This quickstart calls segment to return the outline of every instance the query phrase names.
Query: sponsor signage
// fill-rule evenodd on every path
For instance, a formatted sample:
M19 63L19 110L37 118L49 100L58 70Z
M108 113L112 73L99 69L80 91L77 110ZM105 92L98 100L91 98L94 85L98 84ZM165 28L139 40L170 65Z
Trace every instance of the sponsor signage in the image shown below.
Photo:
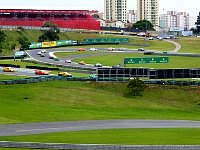
M142 64L157 63L168 63L169 62L169 58L167 57L147 57L145 58L124 58L124 64Z
M56 45L56 41L51 41L49 42L42 42L42 48L47 47L55 47Z

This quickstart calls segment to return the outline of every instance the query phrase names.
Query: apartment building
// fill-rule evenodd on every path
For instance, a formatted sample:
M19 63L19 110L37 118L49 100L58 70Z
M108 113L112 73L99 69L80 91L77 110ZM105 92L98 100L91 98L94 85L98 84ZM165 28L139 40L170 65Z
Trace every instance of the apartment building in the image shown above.
M138 16L137 14L138 18L138 22L140 20L144 20L144 19L149 21L155 26L159 26L159 0L138 0L137 2L137 6Z
M104 0L104 19L112 21L122 21L126 23L127 21L127 0Z
M128 22L131 23L136 23L137 21L137 10L129 10L128 13L127 18L128 16Z
M186 30L190 30L194 25L193 17L190 16L189 13L183 12L171 11L167 11L167 14L161 14L160 17L160 27L164 29L168 29L172 28L170 29Z

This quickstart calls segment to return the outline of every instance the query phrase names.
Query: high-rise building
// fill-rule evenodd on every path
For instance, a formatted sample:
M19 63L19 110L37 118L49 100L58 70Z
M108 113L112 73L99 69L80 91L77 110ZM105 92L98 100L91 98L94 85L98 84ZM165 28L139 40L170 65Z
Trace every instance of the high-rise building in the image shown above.
M159 26L159 0L138 0L137 3L138 17L138 21L141 20L147 20L151 22L154 26Z
M136 23L137 21L137 10L129 10L128 13L127 17L129 18L127 19L129 23Z
M183 12L171 11L167 11L167 14L161 14L160 17L160 26L162 29L166 29L166 30L171 28L173 29L177 28L175 29L184 30L189 30L193 27L194 27L193 17L190 16L189 13Z
M127 0L104 0L104 15L105 15L104 19L114 21L118 20L119 21L127 22Z

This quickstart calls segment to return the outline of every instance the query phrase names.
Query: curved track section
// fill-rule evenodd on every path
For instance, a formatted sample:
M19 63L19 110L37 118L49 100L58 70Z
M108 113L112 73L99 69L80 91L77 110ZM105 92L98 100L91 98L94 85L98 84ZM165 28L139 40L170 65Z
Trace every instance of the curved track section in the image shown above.
M2 125L0 125L0 136L23 135L35 134L50 133L56 132L75 131L88 130L107 129L111 129L140 128L200 128L200 121L193 121L173 120L100 120L96 121L92 120L90 121L79 121L59 122L42 123L22 124Z

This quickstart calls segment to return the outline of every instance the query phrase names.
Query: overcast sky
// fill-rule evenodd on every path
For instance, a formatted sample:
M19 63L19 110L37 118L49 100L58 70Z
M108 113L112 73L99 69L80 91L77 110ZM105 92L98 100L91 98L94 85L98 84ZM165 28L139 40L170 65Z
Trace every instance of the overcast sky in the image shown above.
M103 13L104 4L104 0L0 0L0 8L17 8L30 9L28 8L35 9L83 9L98 10ZM200 0L160 0L160 13L165 13L170 10L183 11L190 13L190 15L194 17L195 18L197 17L200 11ZM137 0L128 0L128 10L137 8Z

